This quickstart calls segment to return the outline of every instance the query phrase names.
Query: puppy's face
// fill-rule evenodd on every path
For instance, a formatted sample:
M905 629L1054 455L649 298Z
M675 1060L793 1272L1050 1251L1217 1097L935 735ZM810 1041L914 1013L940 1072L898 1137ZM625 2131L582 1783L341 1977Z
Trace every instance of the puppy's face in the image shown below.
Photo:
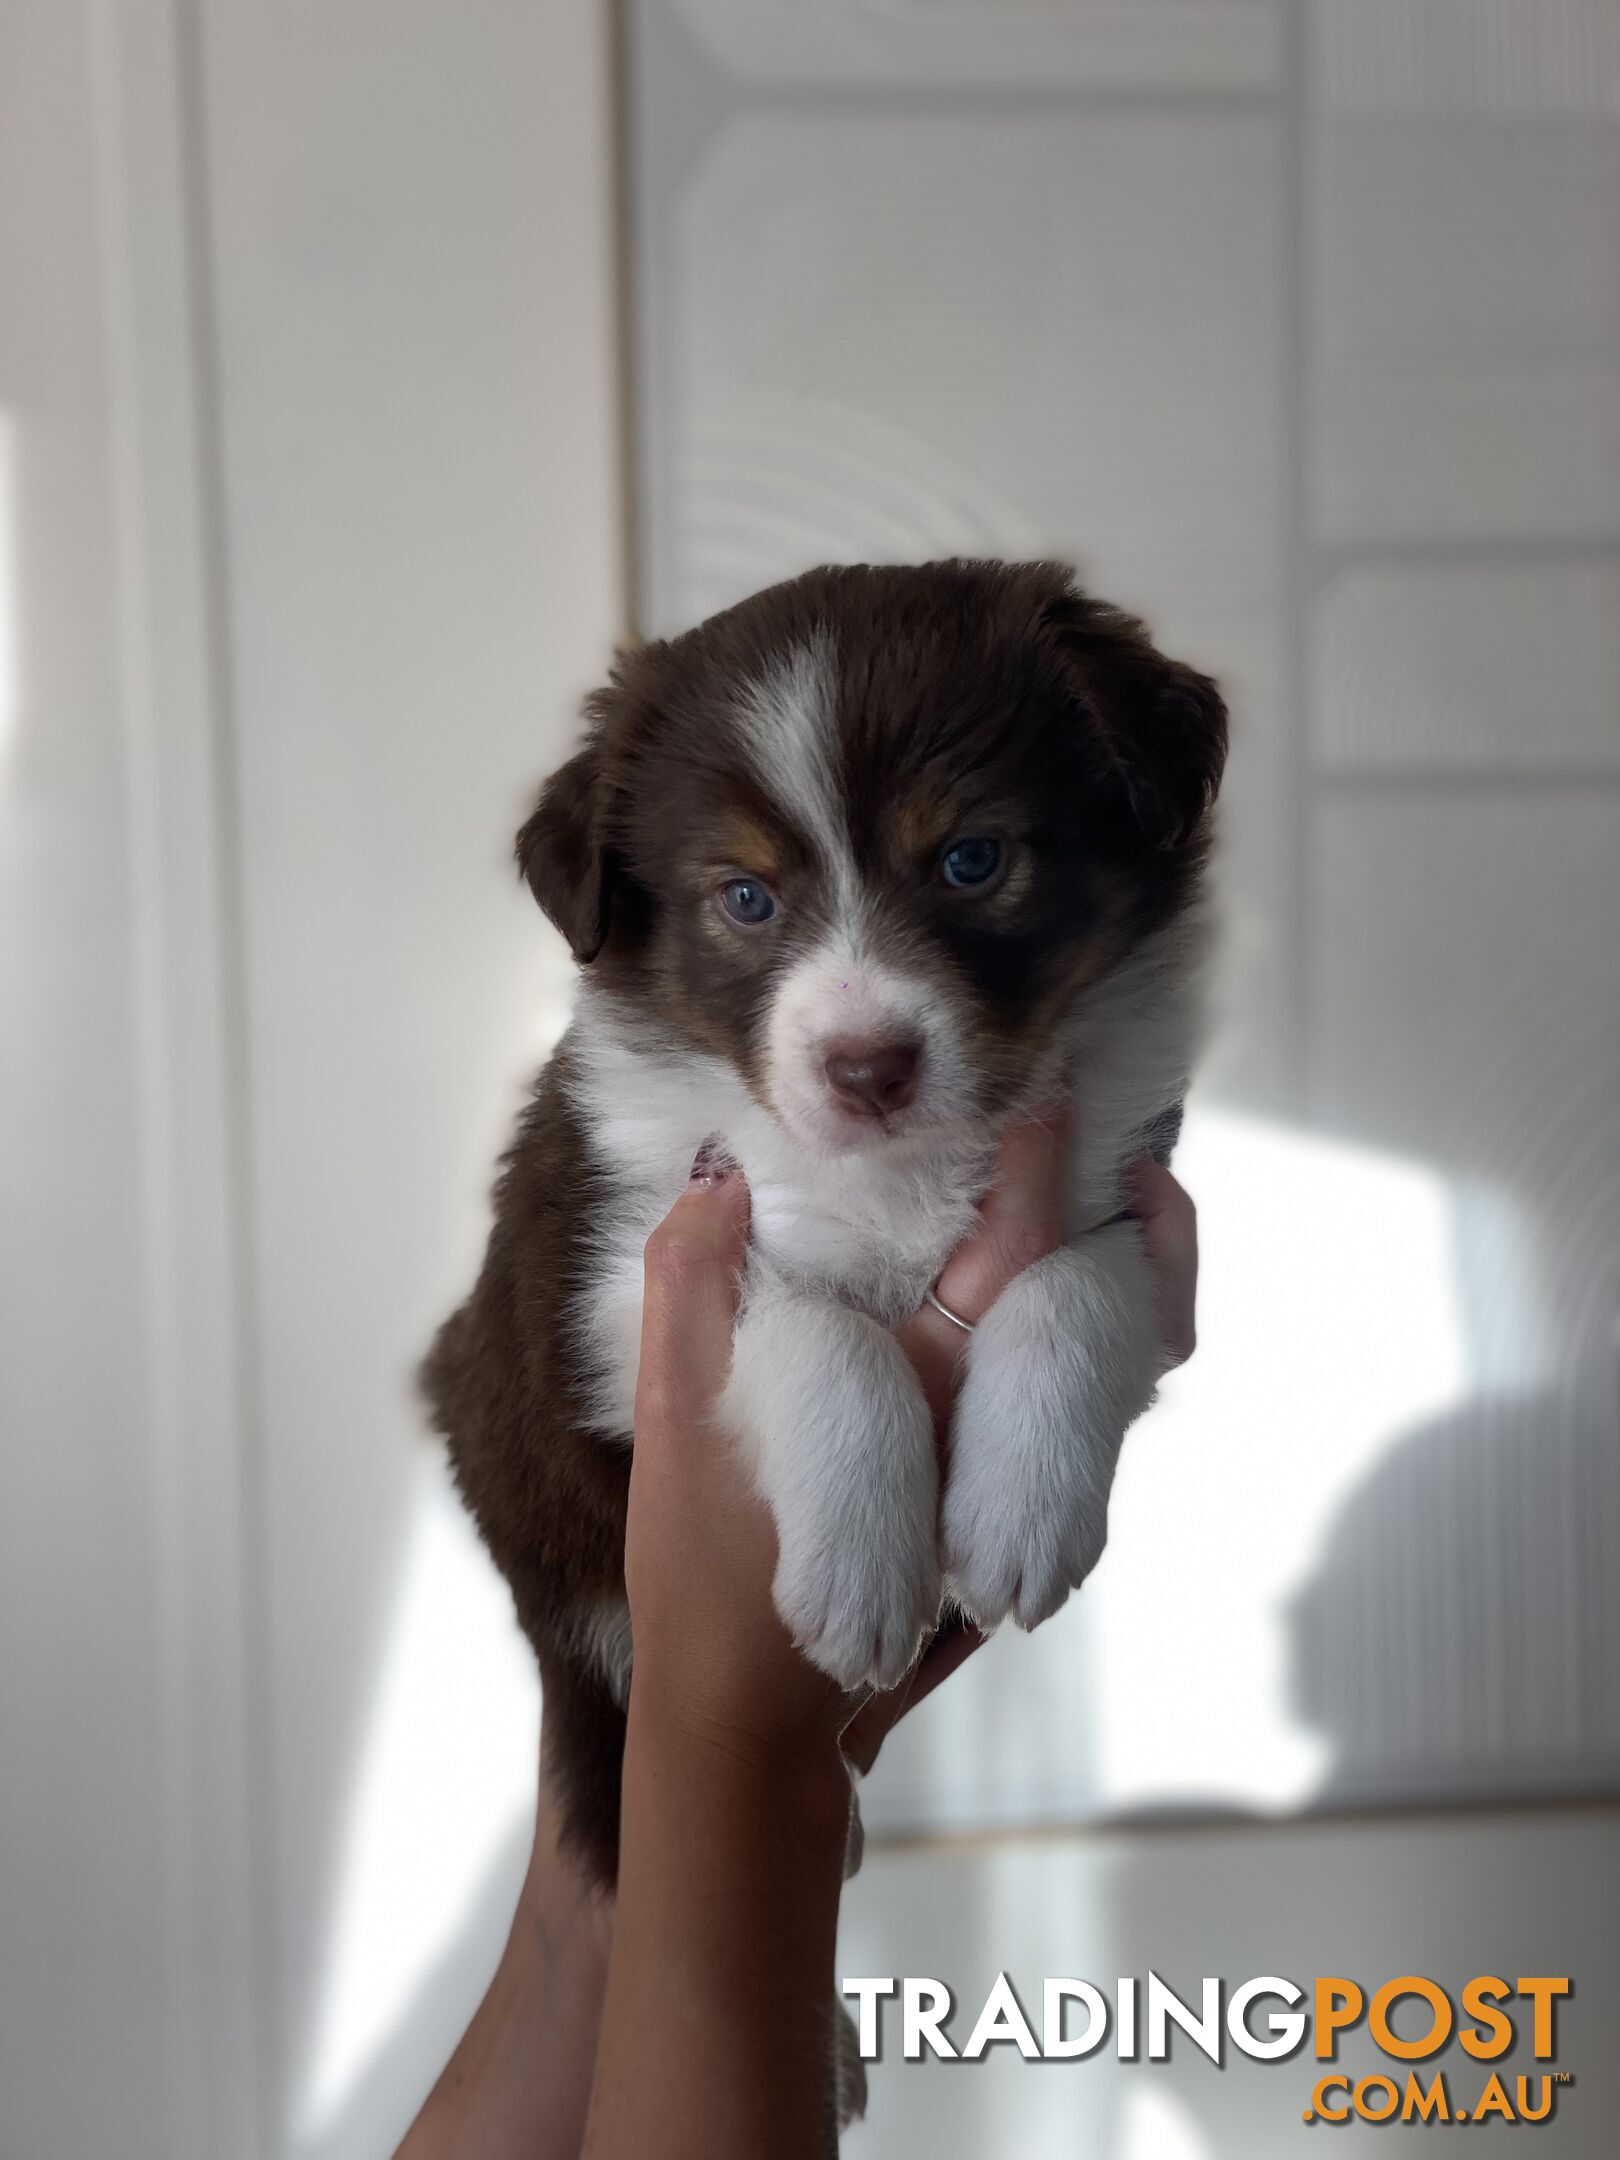
M611 686L590 701L588 746L551 781L519 839L519 859L542 904L608 989L666 1036L729 1061L778 1120L805 1145L828 1151L893 1146L1002 1115L1057 1052L1078 995L1188 901L1204 855L1207 815L1224 759L1225 715L1212 684L1156 654L1138 623L1081 596L1058 566L945 563L914 569L826 569L766 591L678 639L622 655Z

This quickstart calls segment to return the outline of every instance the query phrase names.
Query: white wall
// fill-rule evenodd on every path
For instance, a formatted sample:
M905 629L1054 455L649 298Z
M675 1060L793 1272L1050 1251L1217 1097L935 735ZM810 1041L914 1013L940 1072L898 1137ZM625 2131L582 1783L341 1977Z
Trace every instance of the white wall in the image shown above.
M475 1258L491 1160L561 988L557 949L505 865L510 834L622 623L605 30L597 8L356 0L295 6L6 0L0 34L0 824L5 1038L0 1682L3 1686L0 2147L25 2159L384 2150L478 1987L502 1893L474 1909L458 1867L499 1868L533 1773L534 1689L502 1605L425 1476L408 1370ZM368 1749L450 1644L451 1699L422 1723L427 1753L381 1774L405 1811L359 1835ZM401 1580L443 1550L429 1637L398 1655ZM344 1913L356 1841L400 1859L380 1908ZM491 1758L460 1747L454 1712L481 1705L503 1818L477 1812ZM430 2024L378 2058L437 1958Z
M480 1784L526 1793L534 1711L512 1727L519 1758L462 1756L455 1728L427 1729L377 1770L422 1504L410 1369L475 1266L491 1164L561 983L556 947L507 863L526 795L555 760L619 619L606 93L595 10L432 5L265 8L223 0L204 12L204 85L231 622L252 1124L251 1206L260 1360L281 2071L299 2150L353 2151L372 2050L409 2011L412 1963L447 1953L442 1931L412 1932L412 1898L475 1891L494 1854L456 1850L501 1828L434 1795L447 1775L477 1810ZM391 1849L420 1881L388 1883L368 1920L354 1855ZM467 1644L461 1687L477 1686L480 1647ZM415 2031L403 2041L431 2060L433 2039Z
M37 3L0 10L0 877L0 976L5 1017L0 1379L6 1503L0 1517L0 1682L7 1768L0 1789L4 1882L0 2096L8 2152L252 2151L259 2099L245 1705L251 1700L243 1605L229 1132L212 708L176 63L170 14Z

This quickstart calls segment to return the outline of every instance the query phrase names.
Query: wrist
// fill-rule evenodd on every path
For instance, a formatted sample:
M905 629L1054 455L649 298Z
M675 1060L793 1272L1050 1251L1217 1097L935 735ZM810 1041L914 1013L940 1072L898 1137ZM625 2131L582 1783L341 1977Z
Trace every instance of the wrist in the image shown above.
M649 1616L631 1604L635 1647L631 1693L632 1708L655 1714L664 1730L684 1729L699 1741L711 1741L765 1765L834 1743L851 1713L848 1697L795 1646L769 1603L756 1610L694 1615L689 1605L680 1615Z
M627 1746L662 1779L676 1779L683 1788L730 1794L744 1807L756 1802L774 1813L785 1807L802 1816L809 1827L821 1822L842 1837L850 1804L849 1774L839 1747L839 1718L831 1713L812 1716L785 1714L781 1704L753 1700L745 1706L722 1690L710 1691L643 1668L639 1658L631 1688Z

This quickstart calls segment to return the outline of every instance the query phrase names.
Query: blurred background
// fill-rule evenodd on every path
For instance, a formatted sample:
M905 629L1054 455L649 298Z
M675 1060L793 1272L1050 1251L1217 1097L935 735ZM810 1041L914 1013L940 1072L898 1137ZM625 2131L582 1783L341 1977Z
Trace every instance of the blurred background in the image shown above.
M0 1858L0 2150L8 2160L357 2160L389 2153L481 1991L506 1928L527 1842L539 1704L527 1654L410 1400L412 1361L477 1264L492 1160L570 994L564 952L508 869L509 836L618 637L672 629L811 561L1058 552L1226 685L1233 709L1218 1029L1178 1162L1203 1221L1202 1349L1129 1443L1100 1572L1038 1637L999 1640L897 1737L866 1792L870 1858L847 1900L842 1971L945 1977L975 2015L993 1978L1229 1975L1573 1973L1559 2064L1577 2074L1542 2140L1573 2156L1612 2151L1620 1975L1620 1451L1617 1445L1620 1075L1620 0L638 0L0 0ZM1247 2063L906 2066L891 2047L852 2153L971 2160L1210 2160L1296 2150L1309 2068Z

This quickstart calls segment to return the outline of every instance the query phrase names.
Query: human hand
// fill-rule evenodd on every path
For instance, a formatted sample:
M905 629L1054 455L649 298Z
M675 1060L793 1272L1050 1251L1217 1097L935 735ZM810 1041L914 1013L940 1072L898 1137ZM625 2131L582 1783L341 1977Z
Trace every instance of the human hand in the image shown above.
M953 1252L935 1287L942 1302L970 1324L976 1324L1019 1272L1054 1249L1061 1240L1061 1187L1069 1123L1067 1105L1056 1105L1013 1122L1002 1137L989 1189L972 1232ZM869 1771L889 1731L979 1649L986 1637L966 1616L952 1611L941 1621L909 1676L895 1689L871 1696L855 1713L841 1738L846 1758L862 1773ZM916 1370L934 1414L943 1483L947 1465L949 1425L967 1336L927 1303L899 1331L898 1339Z
M747 1234L748 1194L740 1172L705 1162L647 1246L647 1287L626 1562L638 1669L669 1689L681 1714L746 1746L775 1746L801 1727L816 1735L844 1726L844 1751L859 1768L868 1768L892 1726L955 1670L985 1638L956 1615L943 1622L905 1682L863 1702L840 1692L795 1651L770 1602L776 1543L768 1513L737 1470L732 1449L713 1424L713 1408L727 1374ZM1059 1244L1067 1112L1058 1107L1017 1121L1005 1133L979 1221L940 1274L938 1295L961 1318L976 1323L1016 1275ZM1167 1371L1193 1350L1198 1241L1193 1203L1172 1174L1144 1155L1129 1168L1128 1193L1159 1292ZM927 1304L897 1334L932 1407L943 1457L965 1335Z
M635 1647L633 1688L678 1724L735 1750L766 1757L801 1741L833 1740L849 1713L848 1699L795 1649L772 1604L777 1539L768 1511L740 1470L733 1443L716 1425L715 1407L729 1370L749 1216L747 1185L736 1167L701 1153L687 1188L648 1242L626 1549L626 1581Z
M1158 1290L1161 1331L1167 1372L1189 1360L1196 1346L1195 1306L1198 1269L1198 1240L1196 1210L1190 1196L1168 1169L1146 1154L1134 1159L1127 1172L1127 1195Z
M671 1692L680 1714L717 1728L740 1725L755 1744L780 1735L801 1719L836 1732L859 1707L794 1653L770 1600L775 1541L768 1513L738 1473L733 1454L713 1425L714 1406L727 1375L748 1223L747 1187L736 1169L700 1158L691 1183L647 1245L644 1317L626 1559L637 1671ZM1056 1247L1061 1235L1060 1187L1068 1118L1062 1109L1015 1122L1004 1137L977 1227L952 1256L939 1280L939 1295L965 1319L977 1320L1022 1268ZM944 1455L963 1333L927 1304L898 1334L934 1412L937 1446ZM855 1759L877 1747L877 1732L943 1680L982 1638L964 1622L938 1631L924 1658L899 1688L874 1699L874 1712L844 1742Z

